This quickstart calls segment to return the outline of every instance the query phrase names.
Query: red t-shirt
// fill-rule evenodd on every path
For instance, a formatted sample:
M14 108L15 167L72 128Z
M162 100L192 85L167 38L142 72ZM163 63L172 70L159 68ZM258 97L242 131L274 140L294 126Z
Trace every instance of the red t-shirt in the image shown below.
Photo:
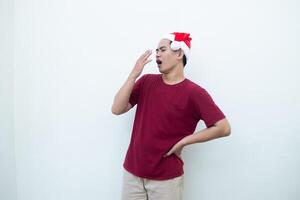
M157 180L166 180L180 176L184 173L183 168L184 163L177 155L173 154L167 157L163 157L176 143L186 136L194 133L196 127L199 120L203 120L206 126L209 127L225 117L222 111L220 110L206 90L188 79L173 85L169 85L164 82L162 78L162 74L146 74L136 81L130 97L129 102L132 106L137 106L130 143L123 166L126 170L139 177Z

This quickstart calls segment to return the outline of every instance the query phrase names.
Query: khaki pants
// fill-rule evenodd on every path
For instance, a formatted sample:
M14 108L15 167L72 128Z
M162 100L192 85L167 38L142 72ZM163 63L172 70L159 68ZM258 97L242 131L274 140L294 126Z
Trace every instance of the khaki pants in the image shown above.
M130 173L126 170L124 170L123 178L122 195L122 200L182 200L183 190L183 174L182 176L171 179L159 181L160 180L154 180L143 178L138 177Z

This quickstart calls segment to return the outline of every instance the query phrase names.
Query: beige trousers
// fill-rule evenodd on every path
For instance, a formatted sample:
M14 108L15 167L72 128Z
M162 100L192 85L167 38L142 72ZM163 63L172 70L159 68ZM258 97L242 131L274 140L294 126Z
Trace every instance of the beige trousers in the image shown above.
M172 179L164 180L154 180L143 178L138 177L130 173L124 169L123 179L122 194L122 200L182 200L184 180L184 175Z

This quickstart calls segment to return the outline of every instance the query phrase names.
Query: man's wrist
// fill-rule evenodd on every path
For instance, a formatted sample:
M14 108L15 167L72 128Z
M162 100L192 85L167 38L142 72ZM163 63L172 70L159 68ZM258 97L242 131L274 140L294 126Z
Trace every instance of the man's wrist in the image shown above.
M137 77L133 75L129 75L127 79L127 80L132 81L134 81L135 82L137 78Z
M180 141L181 146L184 147L188 145L186 137L184 138Z

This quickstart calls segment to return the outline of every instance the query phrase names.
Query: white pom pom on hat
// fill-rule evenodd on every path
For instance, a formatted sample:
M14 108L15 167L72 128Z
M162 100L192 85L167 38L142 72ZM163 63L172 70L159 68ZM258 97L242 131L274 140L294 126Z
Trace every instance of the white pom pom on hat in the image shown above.
M173 50L177 50L182 49L185 55L187 60L189 60L190 56L191 42L192 38L191 38L189 33L179 32L175 32L167 34L161 39L167 39L173 42L171 44L171 49Z

